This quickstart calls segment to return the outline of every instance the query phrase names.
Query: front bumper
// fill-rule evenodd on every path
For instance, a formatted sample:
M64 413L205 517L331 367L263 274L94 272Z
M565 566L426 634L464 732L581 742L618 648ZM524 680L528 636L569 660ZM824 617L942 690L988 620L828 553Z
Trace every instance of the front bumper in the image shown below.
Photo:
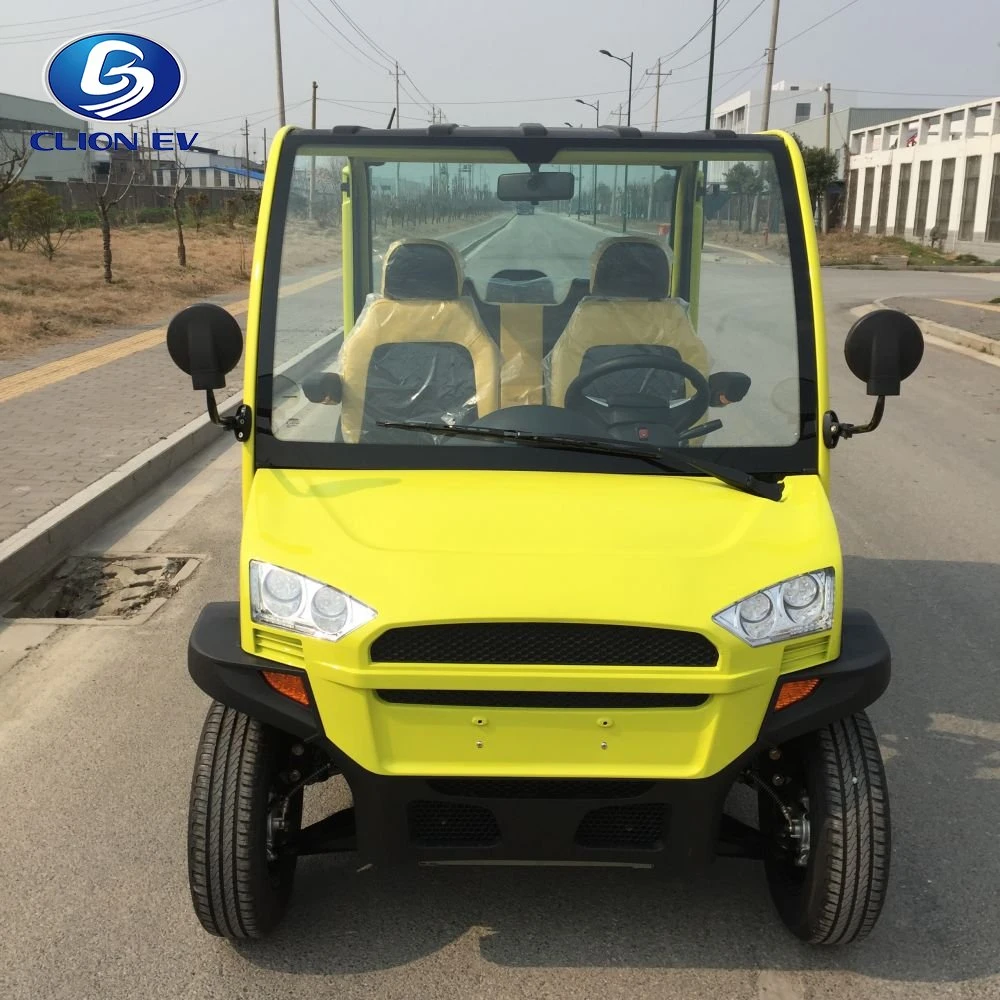
M239 604L208 604L195 626L189 643L189 671L196 684L211 697L327 752L345 776L353 794L358 847L365 860L382 864L406 860L463 862L522 861L640 864L661 866L703 864L715 855L724 802L734 781L760 752L866 708L885 692L890 676L890 650L875 621L865 611L844 611L840 658L832 662L780 676L754 745L710 777L691 779L617 779L387 776L364 769L328 738L315 707L305 707L276 692L262 677L261 670L292 670L241 650ZM818 688L805 700L776 712L774 706L782 680L819 679Z

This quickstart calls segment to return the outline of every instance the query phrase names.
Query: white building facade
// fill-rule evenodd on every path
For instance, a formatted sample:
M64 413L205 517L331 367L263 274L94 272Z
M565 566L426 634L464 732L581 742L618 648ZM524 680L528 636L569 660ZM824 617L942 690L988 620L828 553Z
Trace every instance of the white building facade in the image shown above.
M1000 96L862 129L851 132L847 224L862 234L895 235L921 241L940 236L947 251L975 254L991 260L1000 259Z
M795 125L826 114L825 83L797 83L781 81L773 84L769 113L768 128L791 131ZM744 133L761 131L764 102L764 88L755 88L746 91L716 106L713 110L713 127ZM832 88L831 93L831 111L857 104L857 97L855 93Z

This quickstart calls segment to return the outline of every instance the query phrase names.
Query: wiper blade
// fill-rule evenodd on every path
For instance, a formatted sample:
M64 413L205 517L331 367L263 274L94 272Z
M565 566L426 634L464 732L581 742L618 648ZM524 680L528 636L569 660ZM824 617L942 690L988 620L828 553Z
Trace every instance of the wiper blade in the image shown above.
M673 449L620 441L603 441L575 435L550 435L510 429L458 426L432 422L379 420L375 423L381 427L422 432L446 436L480 437L539 447L636 458L646 461L660 468L675 472L693 472L708 475L732 487L753 495L776 502L781 500L784 488L783 483L768 483L744 471L701 459L693 459Z

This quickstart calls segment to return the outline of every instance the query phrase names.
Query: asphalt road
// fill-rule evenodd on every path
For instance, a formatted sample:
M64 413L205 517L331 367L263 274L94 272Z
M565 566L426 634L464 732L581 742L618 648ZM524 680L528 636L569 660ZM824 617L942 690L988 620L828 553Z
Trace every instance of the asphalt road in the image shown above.
M893 880L883 918L869 941L840 951L808 949L787 935L772 913L761 872L750 862L721 861L707 874L658 882L642 871L459 869L389 873L356 870L347 857L304 860L291 915L278 935L260 946L236 948L202 933L189 906L185 864L187 798L194 752L207 701L186 677L186 634L205 601L235 598L240 499L235 472L222 490L181 516L162 515L173 526L156 545L161 551L208 555L191 580L145 626L67 626L0 678L0 797L6 804L0 848L0 996L11 999L304 997L455 998L765 998L769 1000L1000 997L1000 686L1000 617L996 611L1000 585L1000 380L996 366L930 346L922 367L893 401L878 432L841 443L834 455L834 504L845 550L847 602L872 610L894 646L894 684L871 712L887 759L894 829ZM998 287L955 276L827 273L833 403L843 418L863 423L871 404L841 361L848 307L891 294L969 294Z

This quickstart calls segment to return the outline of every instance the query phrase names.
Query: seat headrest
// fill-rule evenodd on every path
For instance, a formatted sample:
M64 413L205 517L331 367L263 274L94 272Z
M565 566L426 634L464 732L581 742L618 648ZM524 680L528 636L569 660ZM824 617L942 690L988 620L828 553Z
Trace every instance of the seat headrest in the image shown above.
M383 269L382 294L390 299L453 300L461 296L463 275L460 259L455 249L442 241L430 240L401 240L392 244L386 254Z
M592 259L591 294L599 296L650 299L661 299L669 296L669 262L664 250L655 240L642 237L619 237L603 241L596 249Z

